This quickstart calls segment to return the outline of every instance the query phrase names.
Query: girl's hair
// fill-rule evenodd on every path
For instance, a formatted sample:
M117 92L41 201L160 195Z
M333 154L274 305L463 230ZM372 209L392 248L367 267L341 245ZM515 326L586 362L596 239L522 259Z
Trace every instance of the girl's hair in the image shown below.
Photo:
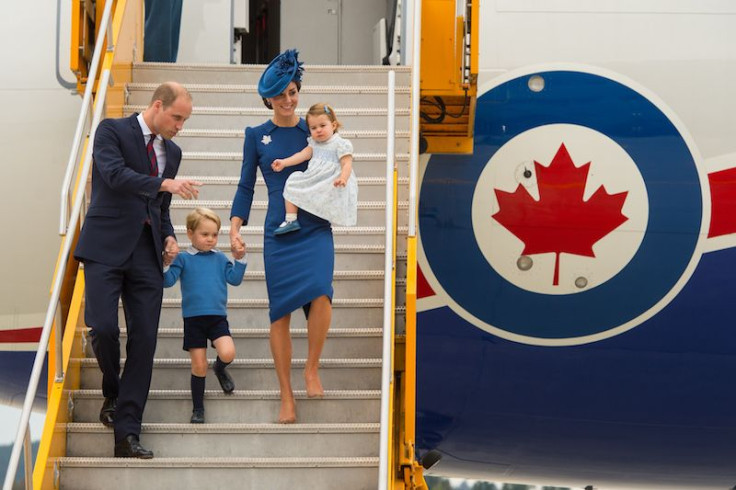
M325 103L318 103L311 106L307 112L306 117L307 124L310 116L316 117L322 115L327 115L330 121L336 124L335 133L337 133L339 128L343 126L342 125L336 116L334 109L329 105Z
M221 226L221 221L219 217L215 212L208 208L198 207L188 214L186 221L187 230L191 231L195 231L202 221L206 219L213 221L217 226L218 232Z
M273 109L273 105L269 102L267 98L263 97L262 96L262 100L265 106L269 109ZM295 83L297 90L297 92L300 92L301 86L301 81L299 80L293 80L291 81ZM287 88L288 90L288 86L287 84Z

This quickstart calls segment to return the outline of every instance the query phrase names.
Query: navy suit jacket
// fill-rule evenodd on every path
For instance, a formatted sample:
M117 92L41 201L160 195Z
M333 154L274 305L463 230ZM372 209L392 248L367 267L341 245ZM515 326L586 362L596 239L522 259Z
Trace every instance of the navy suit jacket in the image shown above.
M165 238L174 235L169 213L171 193L158 191L164 178L175 178L178 171L182 154L181 149L171 141L165 139L166 165L161 178L149 175L150 164L142 131L137 119L137 114L124 118L103 120L98 126L94 140L91 200L74 255L77 260L83 261L88 260L115 267L120 266L130 257L137 243L146 220L150 220L158 261L162 262L162 245Z

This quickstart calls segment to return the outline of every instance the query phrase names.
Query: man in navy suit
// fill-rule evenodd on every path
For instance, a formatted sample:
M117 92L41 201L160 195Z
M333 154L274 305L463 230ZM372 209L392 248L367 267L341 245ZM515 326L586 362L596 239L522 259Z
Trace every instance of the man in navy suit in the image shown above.
M139 439L142 417L150 386L163 291L163 265L170 263L179 251L168 212L173 193L186 199L197 198L199 182L176 178L182 154L181 149L170 141L182 128L192 111L192 99L188 91L178 83L166 82L155 90L150 104L142 113L119 119L106 119L99 124L94 138L91 199L74 257L83 262L86 282L85 321L90 330L91 343L103 376L102 389L105 398L100 415L101 423L114 428L116 457L153 458L153 453L141 446ZM118 314L118 303L122 299L128 335L126 360L121 377Z

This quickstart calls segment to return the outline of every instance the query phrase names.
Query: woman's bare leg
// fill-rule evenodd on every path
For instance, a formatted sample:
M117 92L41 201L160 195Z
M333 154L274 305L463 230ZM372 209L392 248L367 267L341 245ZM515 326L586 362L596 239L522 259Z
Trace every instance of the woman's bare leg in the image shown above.
M290 378L292 354L292 347L289 328L290 324L290 315L286 315L271 324L270 333L270 345L280 389L281 405L278 420L279 423L294 423L296 420L296 413L295 402Z
M322 296L312 300L307 324L308 332L308 353L304 373L307 395L309 397L320 397L324 395L324 390L322 386L318 371L320 358L330 325L332 313L331 304L327 296Z

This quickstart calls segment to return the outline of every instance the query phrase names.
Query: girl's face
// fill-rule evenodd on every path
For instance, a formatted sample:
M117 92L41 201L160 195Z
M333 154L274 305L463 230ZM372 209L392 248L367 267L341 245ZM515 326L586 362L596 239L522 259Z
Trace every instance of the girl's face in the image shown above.
M275 114L280 117L289 117L293 116L298 105L299 97L299 92L295 82L291 82L282 93L274 97L268 99L272 106Z
M217 244L218 235L219 231L216 223L209 219L202 219L195 230L187 230L187 234L193 247L202 252L208 252L215 248Z
M325 142L333 135L337 127L336 123L331 121L327 114L323 114L316 116L309 116L307 121L311 137L318 142Z

